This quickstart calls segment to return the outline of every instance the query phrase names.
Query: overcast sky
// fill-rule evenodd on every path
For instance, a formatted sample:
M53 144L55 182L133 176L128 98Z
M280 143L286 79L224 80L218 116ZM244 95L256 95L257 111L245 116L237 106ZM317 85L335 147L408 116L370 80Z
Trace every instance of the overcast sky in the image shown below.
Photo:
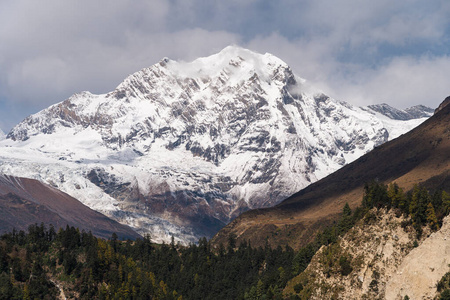
M219 0L152 0L148 1L126 0L91 1L1 0L0 5L0 128L6 131L30 114L63 100L75 93L86 90L96 93L103 93L113 90L127 75L156 63L164 57L187 61L215 53L232 43L261 53L270 52L289 64L296 74L314 83L331 97L359 105L366 105L384 102L401 109L421 103L435 108L450 92L450 1L446 0L366 0Z

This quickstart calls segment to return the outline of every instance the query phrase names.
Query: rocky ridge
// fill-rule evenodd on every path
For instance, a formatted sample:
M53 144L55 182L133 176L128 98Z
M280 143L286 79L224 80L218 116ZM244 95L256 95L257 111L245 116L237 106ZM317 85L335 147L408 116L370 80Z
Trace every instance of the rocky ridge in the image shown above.
M159 63L128 76L114 91L101 95L82 92L27 118L12 129L0 144L0 171L6 174L34 178L50 184L78 199L90 207L134 228L141 234L150 233L156 241L169 241L171 236L184 243L195 242L202 236L210 237L233 218L248 209L272 206L304 187L324 177L379 145L406 132L426 119L396 120L368 108L359 108L326 96L294 73L288 65L273 55L256 53L237 47L228 47L217 54L188 63L163 59Z
M31 179L0 175L0 233L10 232L14 229L17 231L22 230L26 231L30 225L39 224L43 223L48 229L51 224L57 230L61 227L71 226L90 232L99 237L106 239L110 238L114 232L120 239L135 239L141 237L128 226L125 226L89 208L70 196L54 188L36 180Z
M445 109L443 108L450 104L450 96L448 97L440 104L438 108L436 108L435 113L439 112L440 110Z
M370 105L367 107L372 110L382 114L392 119L397 120L408 120L420 118L429 117L434 113L434 110L428 107L421 105L414 106L403 110L397 109L392 107L385 103L382 104Z
M295 248L300 248L313 239L316 231L335 219L347 201L352 208L360 205L365 184L374 180L388 184L395 181L406 190L411 190L417 183L431 190L450 190L450 151L450 133L448 125L450 120L450 106L447 105L427 120L409 132L372 150L358 159L315 183L298 192L274 207L245 212L231 222L218 233L213 239L214 244L226 243L228 235L234 234L238 241L251 240L252 245L264 246L265 242L274 246L287 244Z
M442 228L438 231L433 233L420 244L419 247L414 249L405 257L395 273L390 277L386 284L386 299L400 299L406 295L413 299L424 298L433 299L436 294L436 286L439 280L448 272L450 272L450 216L444 219Z
M404 299L405 295L413 299L433 299L437 292L436 286L439 280L450 270L448 256L450 249L450 217L445 218L442 228L438 231L430 234L429 230L421 240L416 240L415 230L409 225L405 226L406 219L392 211L374 209L370 214L340 239L336 245L322 247L315 255L306 270L287 285L285 293L294 293L294 286L303 283L304 291L310 291L310 299ZM348 257L351 261L352 271L348 274L340 274L338 259L343 256Z

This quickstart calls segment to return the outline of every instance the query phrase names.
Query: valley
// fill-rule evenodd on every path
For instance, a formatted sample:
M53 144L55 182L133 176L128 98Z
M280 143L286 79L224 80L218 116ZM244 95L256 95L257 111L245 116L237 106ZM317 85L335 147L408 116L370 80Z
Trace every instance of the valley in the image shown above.
M30 116L14 127L0 143L0 172L7 175L36 179L70 195L89 207L119 222L131 227L141 235L150 234L156 242L169 242L172 236L183 244L194 243L204 236L209 238L244 211L274 206L301 189L343 167L374 148L405 133L427 119L433 111L421 105L402 112L385 104L366 107L357 107L329 97L300 77L285 62L270 54L261 54L231 45L217 54L187 63L163 59L159 63L130 75L110 93L98 95L82 92Z
M244 299L405 299L425 296L445 299L450 292L450 272L447 259L450 239L448 235L450 148L450 108L448 97L434 112L422 105L402 111L383 104L359 108L316 92L279 60L267 54L262 55L231 47L212 57L197 60L182 67L165 59L155 66L132 75L113 92L103 95L81 93L25 119L0 141L0 198L1 202L0 271L0 298L51 298L60 295L71 298ZM155 86L163 86L156 78L169 71L192 75L191 66L218 60L218 56L234 68L239 66L252 76L248 84L221 63L217 68L219 79L202 79L203 87L196 80L176 77L178 95L164 85L164 99L151 94ZM252 67L257 59L267 62L265 73ZM186 93L186 81L190 87L204 94ZM176 110L184 105L190 112L190 117ZM240 64L231 59L237 52ZM422 259L433 252L433 259Z

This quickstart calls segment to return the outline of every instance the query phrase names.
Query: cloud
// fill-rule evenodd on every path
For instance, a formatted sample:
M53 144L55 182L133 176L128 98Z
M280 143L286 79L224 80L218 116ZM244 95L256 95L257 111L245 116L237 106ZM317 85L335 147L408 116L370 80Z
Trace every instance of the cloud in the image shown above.
M423 104L434 108L450 94L448 86L448 70L450 70L450 56L437 57L424 55L418 58L410 56L402 57L396 57L386 64L380 66L373 70L365 70L352 74L351 83L340 81L333 82L333 88L337 94L341 94L345 98L351 98L360 104L387 102L385 103L395 103L398 108L405 108L419 104Z
M282 58L302 77L311 81L329 95L359 105L366 105L376 103L385 102L402 109L419 103L435 107L450 93L445 74L449 63L448 48L450 41L450 20L447 15L450 11L450 1L433 1L425 3L413 0L397 2L387 1L355 1L351 0L337 1L326 1L303 1L302 4L308 4L299 14L295 21L290 20L293 27L298 26L302 28L302 34L290 37L280 32L255 37L247 43L250 48L270 52Z
M395 56L388 60L387 59L375 66L351 63L342 63L329 55L328 44L319 40L306 42L302 40L290 41L277 33L266 37L255 38L246 45L250 48L263 52L267 51L282 58L292 67L296 74L306 79L332 97L362 106L385 102L399 108L406 108L414 105L423 104L434 108L450 94L448 86L448 70L450 70L450 56L435 56L431 55L413 56Z
M66 98L75 93L86 90L96 93L105 93L115 88L127 75L153 64L166 56L176 59L192 59L199 55L209 55L239 40L236 35L223 31L211 31L199 28L187 28L172 32L167 29L166 21L169 10L167 1L138 2L132 1L111 2L46 1L46 5L33 1L18 1L8 5L9 14L4 14L4 19L0 20L0 125L4 129L8 129L28 115Z
M238 44L256 51L273 53L291 65L294 71L334 97L357 104L368 104L383 101L404 108L410 102L415 104L434 99L429 105L436 106L445 96L447 85L442 74L448 65L448 51L450 44L450 2L445 0L432 0L425 2L418 0L396 1L314 0L282 0L278 1L252 0L208 1L198 0L106 1L60 1L54 0L30 1L1 1L0 6L0 127L7 129L28 115L81 91L88 90L94 93L109 92L129 74L158 62L163 57L187 61L217 52L229 44Z

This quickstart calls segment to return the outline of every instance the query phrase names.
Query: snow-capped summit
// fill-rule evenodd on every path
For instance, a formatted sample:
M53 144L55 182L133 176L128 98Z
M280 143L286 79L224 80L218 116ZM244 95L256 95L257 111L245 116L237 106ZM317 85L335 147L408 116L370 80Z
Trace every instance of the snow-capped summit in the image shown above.
M374 147L407 131L422 122L425 118L406 121L393 120L365 108L358 108L342 101L335 100L314 89L307 81L295 75L287 64L271 54L260 54L231 45L215 55L188 62L179 62L164 58L159 63L130 75L112 92L100 95L83 92L28 117L9 132L8 139L0 143L0 172L25 177L31 177L50 183L80 200L87 205L131 226L141 233L150 232L156 241L169 240L171 235L184 242L197 241L198 237L211 235L244 210L272 205L311 183L325 176L369 151Z

